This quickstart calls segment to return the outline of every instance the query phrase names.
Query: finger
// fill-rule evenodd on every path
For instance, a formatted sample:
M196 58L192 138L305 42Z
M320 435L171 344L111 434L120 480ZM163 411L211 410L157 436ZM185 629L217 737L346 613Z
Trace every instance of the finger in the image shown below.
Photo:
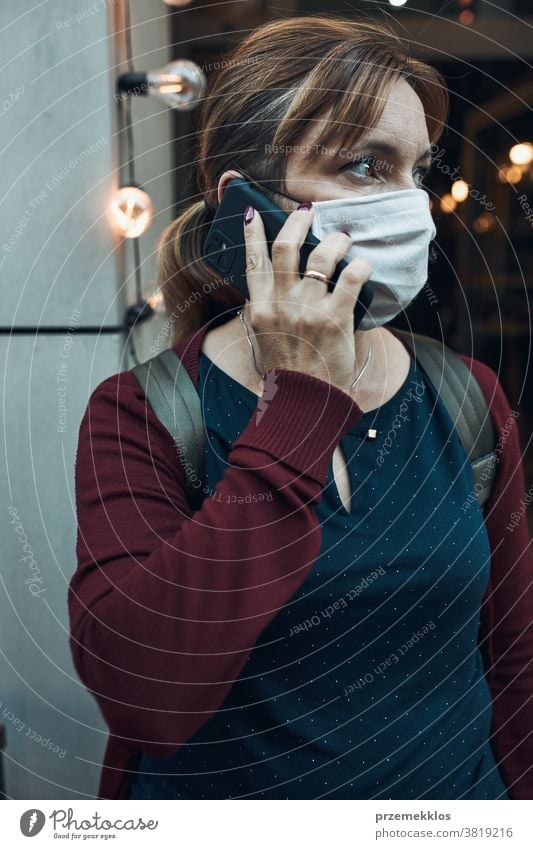
M273 285L273 279L272 264L270 260L263 221L258 211L250 207L246 208L253 211L253 218L246 224L246 213L243 221L245 254L246 258L246 278L251 301L256 303L269 298L267 292L271 292Z
M352 237L342 231L326 235L314 249L309 254L306 265L306 270L311 270L318 271L324 274L330 279L339 261L344 258L349 247L352 243ZM306 287L305 292L313 297L318 293L322 295L327 295L329 291L328 287L324 284L320 288L316 286L316 280L312 278L308 279L315 285Z
M328 295L331 300L331 304L341 315L345 315L348 311L353 314L362 286L370 277L373 269L369 262L362 257L358 256L351 260L341 273L336 283L332 293Z
M285 221L273 242L271 248L274 283L277 294L289 293L292 288L301 281L299 269L300 261L300 251L312 223L314 211L312 207L293 210Z

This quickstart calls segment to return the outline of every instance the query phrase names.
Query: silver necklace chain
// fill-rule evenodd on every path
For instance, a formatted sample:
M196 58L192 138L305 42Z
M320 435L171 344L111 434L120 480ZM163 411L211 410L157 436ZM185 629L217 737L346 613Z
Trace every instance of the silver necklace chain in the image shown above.
M265 375L258 368L254 349L246 322L244 318L244 309L238 309L238 314L245 329L247 340L251 350L255 369L259 376L264 379ZM370 362L372 351L370 344L368 352L365 362L359 373L350 387L350 390L354 388L362 377Z

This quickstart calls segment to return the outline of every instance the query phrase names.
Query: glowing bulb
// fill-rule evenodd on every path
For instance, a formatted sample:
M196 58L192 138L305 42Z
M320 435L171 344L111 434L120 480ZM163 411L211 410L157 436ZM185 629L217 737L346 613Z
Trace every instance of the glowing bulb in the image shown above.
M458 202L462 202L468 197L469 193L469 188L467 183L463 180L456 180L452 185L451 190L451 194L454 200Z
M440 206L442 212L448 214L453 212L457 206L456 202L451 194L446 194L442 196Z
M507 183L516 184L522 179L523 173L522 168L516 165L504 165L499 170L497 175L500 182Z
M153 216L153 204L148 194L139 188L131 186L119 188L112 202L112 210L116 224L121 235L127 238L136 238L144 234L150 226Z
M477 234L483 234L489 232L494 229L495 225L495 217L491 213L485 212L475 219L473 223L473 228Z
M163 295L161 291L157 291L148 297L146 299L151 308L155 311L159 313L165 313L165 308Z
M514 184L518 183L522 178L523 174L521 168L515 165L507 167L505 176L508 183Z
M389 4L393 6L398 7L402 6L406 4L407 0L389 0Z
M463 10L459 15L459 22L467 26L473 23L475 19L475 14L470 10Z
M199 99L205 94L206 86L206 78L200 67L190 60L176 60L157 70L147 72L148 94L159 96L171 107L182 111L187 111L195 108Z
M207 83L205 75L199 66L189 60L181 59L170 63L159 69L151 71L129 71L119 76L117 82L118 89L122 99L134 95L147 95L158 96L174 109L185 111L190 110L196 107L199 101L205 94Z
M529 165L533 160L533 145L528 142L515 145L509 150L509 158L514 165Z

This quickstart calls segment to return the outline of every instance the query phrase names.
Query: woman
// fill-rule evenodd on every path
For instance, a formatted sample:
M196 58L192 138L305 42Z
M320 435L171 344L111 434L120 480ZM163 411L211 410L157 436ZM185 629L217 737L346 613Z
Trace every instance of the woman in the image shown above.
M478 799L531 798L533 753L529 700L533 692L530 559L525 521L504 530L525 489L516 424L495 373L478 361L463 357L482 386L498 436L510 417L513 425L502 439L496 478L484 517L472 493L472 471L446 410L400 337L385 326L391 310L383 292L371 304L373 324L353 331L354 305L373 268L351 247L358 225L348 216L348 229L332 227L311 254L304 277L297 272L298 248L325 201L358 214L359 199L422 198L421 184L446 115L446 93L437 71L408 57L398 39L383 24L320 16L268 22L245 38L213 81L199 116L199 178L204 196L167 227L160 244L159 276L174 329L173 345L201 394L206 431L205 500L193 515L185 499L183 460L129 371L110 376L93 390L80 430L76 469L79 565L69 587L72 651L78 674L97 700L110 731L99 798L291 798ZM202 259L202 238L230 179L248 175L290 214L268 257L261 214L248 210L243 228L250 299L218 281ZM399 261L399 245L380 243L377 262L384 256L398 285L396 314L413 295ZM332 293L324 285L341 257L349 262ZM384 438L401 412L401 428L386 455ZM420 230L426 250L432 234L426 217Z

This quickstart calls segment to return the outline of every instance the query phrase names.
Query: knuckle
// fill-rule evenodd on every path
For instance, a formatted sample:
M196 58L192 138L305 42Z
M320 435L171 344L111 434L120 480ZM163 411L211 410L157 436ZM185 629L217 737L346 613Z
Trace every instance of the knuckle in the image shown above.
M350 283L359 283L367 279L372 270L372 266L367 261L361 257L356 257L345 268L342 273L344 280Z
M293 247L292 242L284 239L275 239L272 244L272 256L278 258L285 257L289 254Z
M309 260L313 262L317 262L320 264L326 264L329 260L330 262L333 255L332 250L326 246L320 245L314 249L310 255Z
M342 281L339 280L337 285L341 285L341 289L346 289L346 286L357 285L362 282L361 274L355 269L350 269L346 268L343 273Z
M337 282L337 287L348 296L352 298L356 302L358 293L353 290L353 285L357 285L361 282L358 280L352 280L345 278Z
M266 263L264 255L260 252L251 251L253 252L247 252L246 257L246 271L251 272L264 270L266 267Z
M300 315L298 321L298 326L299 332L305 336L306 332L313 330L318 325L323 322L323 318L318 311L308 310L304 310Z
M252 327L257 330L266 326L270 318L270 311L264 304L255 304L250 301L249 310L249 320Z

